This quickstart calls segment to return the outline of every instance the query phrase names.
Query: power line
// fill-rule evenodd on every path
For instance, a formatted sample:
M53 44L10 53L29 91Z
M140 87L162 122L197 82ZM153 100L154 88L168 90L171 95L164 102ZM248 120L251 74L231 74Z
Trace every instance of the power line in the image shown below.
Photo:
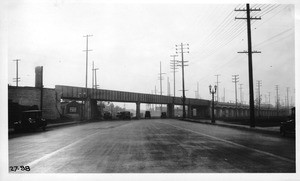
M243 28L241 27L233 31L231 31L232 29L241 24L241 23L239 24L232 24L237 26L231 26L229 29L225 26L220 29L221 30L227 29L226 30L222 32L226 32L221 34L219 33L218 35L223 38L222 39L221 41L219 40L217 44L212 47L210 46L212 45L214 41L218 36L214 36L213 39L210 39L206 38L209 43L208 43L205 41L203 41L203 45L210 48L210 50L202 52L198 52L204 55L210 55L205 58L207 58L217 53L215 50L216 49L217 49L220 47L224 47L233 40L241 34L246 28ZM257 21L254 21L250 23L252 24ZM269 8L269 5L265 5Z
M199 53L203 53L199 55L201 56L202 54L203 56L212 54L210 53L212 52L216 52L215 49L219 47L225 42L230 41L233 35L234 35L238 32L239 32L242 27L236 28L242 24L243 23L238 23L240 24L233 24L228 28L224 27L223 32L219 34L214 36L208 43L204 43L203 46L204 46L206 51L203 51ZM218 39L218 43L216 44L214 44L216 39L217 41ZM212 46L213 45L215 46Z
M288 32L294 29L292 28L288 28L290 29L287 29L269 38L253 46L256 47L257 47L275 38Z
M230 34L226 34L225 38L222 39L222 41L219 41L218 44L214 46L215 47L210 49L215 49L219 47L224 47L224 43L226 45L233 40L243 32L245 28L244 29L240 27L240 28L234 31L230 31L233 29L232 28L236 28L232 26L232 27L231 26L229 30L228 28L226 32L231 32ZM211 53L216 51L212 50L211 51L206 53L207 54L211 54ZM223 28L223 30L225 29L227 28ZM224 37L223 35L222 33L222 37ZM210 46L208 45L204 44L207 46ZM214 41L209 41L212 42ZM254 22L256 22L255 20ZM215 37L216 39L216 36Z
M227 34L223 36L226 37L221 40L219 40L217 44L216 44L212 47L206 46L210 48L210 50L206 51L205 53L205 51L200 55L204 55L202 57L206 56L206 59L217 53L221 50L220 47L226 47L226 45L232 41L242 33L245 29L246 28L240 27L232 31L226 31ZM240 24L242 24L241 22Z
M205 41L200 41L202 42L200 47L200 49L202 49L201 47L209 47L214 41L217 37L224 37L224 32L227 32L230 28L231 30L232 26L237 26L231 21L230 15L232 15L233 11L230 11L226 17L223 20L217 27L217 28L212 31L204 40ZM231 22L231 27L228 28L228 27L230 24ZM223 31L226 30L228 30L227 31ZM222 31L222 33L219 32Z
M267 19L266 18L263 22L262 20L262 23L258 24L256 27L256 28L262 25L267 22L273 18L278 14L281 12L283 12L281 11L287 7L288 6L284 7L276 13ZM265 15L267 14L263 14L262 16L261 14L261 17ZM273 8L273 10L274 10L274 9ZM270 12L271 12L271 11L270 10Z
M223 20L217 27L215 27L217 28L212 31L211 32L208 36L206 36L205 40L201 42L207 42L211 37L216 37L211 35L218 34L220 30L223 30L225 26L222 24L227 24L227 22L231 19L227 18L234 12L232 10ZM200 44L202 45L204 43ZM225 21L226 20L228 21Z

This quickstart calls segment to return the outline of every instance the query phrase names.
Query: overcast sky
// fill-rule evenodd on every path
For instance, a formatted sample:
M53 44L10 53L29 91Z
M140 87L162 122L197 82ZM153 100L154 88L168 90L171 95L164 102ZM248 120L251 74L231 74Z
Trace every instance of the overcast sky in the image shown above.
M208 85L216 83L217 79L215 75L219 74L219 97L221 101L225 91L226 102L234 101L234 84L232 80L232 75L240 75L238 84L242 84L243 100L248 102L248 61L247 54L240 54L236 52L247 50L246 20L235 20L235 17L246 17L245 12L235 12L235 8L245 8L245 4L221 4L169 3L160 4L152 3L141 4L133 3L90 3L77 1L49 0L42 3L35 1L10 1L7 6L8 36L8 84L15 85L13 79L16 73L14 59L22 59L19 63L19 75L21 79L19 86L34 86L34 66L44 66L44 87L53 88L57 85L79 86L85 87L85 56L86 40L83 36L87 34L93 35L89 40L89 61L88 86L91 87L92 83L91 77L92 61L99 70L97 74L98 83L101 89L106 89L135 92L148 93L154 92L155 85L159 92L159 66L161 61L164 74L163 87L163 95L167 94L167 77L170 77L171 91L173 95L173 77L170 67L171 55L175 54L175 44L189 43L190 53L183 55L189 66L185 67L185 86L187 90L186 96L194 99L198 81L200 88L200 97L204 99L210 99ZM287 93L286 89L289 87L289 103L294 95L295 83L295 10L294 5L284 4L249 4L253 8L261 8L259 12L252 12L252 16L262 17L261 20L252 21L252 35L253 49L263 53L253 54L254 86L257 80L262 80L261 92L263 103L269 91L271 95L271 103L274 104L276 92L275 85L279 85L280 98L284 100ZM181 96L181 69L176 74L176 96ZM240 102L240 89L238 89L238 99Z

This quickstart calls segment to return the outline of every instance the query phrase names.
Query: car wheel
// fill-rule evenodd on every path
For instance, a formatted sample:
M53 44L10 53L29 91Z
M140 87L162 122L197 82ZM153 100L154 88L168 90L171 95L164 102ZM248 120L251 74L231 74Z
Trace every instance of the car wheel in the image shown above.
M43 125L42 130L45 131L46 129L45 125L44 127Z

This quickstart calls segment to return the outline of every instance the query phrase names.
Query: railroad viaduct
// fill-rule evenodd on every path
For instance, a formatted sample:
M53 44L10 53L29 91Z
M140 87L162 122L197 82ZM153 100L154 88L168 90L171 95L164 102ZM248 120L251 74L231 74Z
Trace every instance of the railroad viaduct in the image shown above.
M86 118L88 119L92 118L97 105L97 101L123 102L128 102L136 104L136 115L139 120L140 116L140 107L141 103L152 104L163 104L167 105L167 113L168 117L174 117L174 105L182 105L182 99L179 97L174 97L159 95L148 94L118 91L99 89L92 89L88 88L67 86L58 85L54 87L59 99L63 99L78 100L86 101L85 108ZM192 117L192 110L195 109L197 117L209 117L210 111L210 101L201 99L196 99L186 98L187 112L188 117Z
M9 102L21 105L28 106L36 105L40 108L42 107L44 117L48 119L56 119L60 117L61 109L61 105L60 103L61 99L65 99L81 101L85 101L84 111L85 119L91 119L95 115L97 107L97 101L122 102L136 103L136 114L137 118L140 118L140 106L142 103L151 104L162 104L167 105L167 113L168 117L174 117L174 105L182 105L182 101L181 97L175 97L159 95L138 93L100 89L93 89L89 88L59 85L56 85L54 89L34 87L22 87L8 86L8 96ZM210 100L186 98L187 113L187 117L210 118L211 116L211 102ZM235 117L235 111L237 110L237 117L245 117L249 116L249 105L238 105L237 109L235 104L231 103L216 102L214 113L216 118L222 118ZM260 116L276 116L278 111L274 108L261 107ZM279 115L287 115L286 110L280 108Z
M62 111L61 108L61 100L64 99L84 101L84 119L91 119L95 116L97 108L97 101L122 102L136 103L136 115L139 120L140 116L140 107L141 103L152 104L162 104L167 105L167 116L171 118L174 117L174 105L183 105L182 98L180 97L175 97L159 95L140 93L129 92L100 89L95 89L62 85L56 85L54 89L43 87L43 80L42 76L43 72L43 67L38 66L35 70L36 74L35 87L22 87L8 86L8 95L9 105L31 106L36 105L38 108L43 110L43 116L47 119L56 119L60 117ZM234 104L230 103L216 102L215 107L214 114L216 118L236 117L235 111L238 117L249 117L250 112L248 105L238 105L238 107ZM211 116L211 102L210 100L186 98L187 113L187 117L210 118ZM288 111L285 109L278 110L274 108L266 107L260 107L259 116L268 116L287 115ZM13 115L12 109L9 108L9 113ZM257 115L259 111L255 111Z

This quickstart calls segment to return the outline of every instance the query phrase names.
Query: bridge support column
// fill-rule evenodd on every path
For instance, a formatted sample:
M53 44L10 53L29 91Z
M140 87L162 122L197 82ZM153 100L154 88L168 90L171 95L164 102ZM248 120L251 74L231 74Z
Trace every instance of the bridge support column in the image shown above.
M88 99L85 101L84 110L84 120L90 120L92 117L92 111L91 106L92 108L91 101L92 100Z
M99 113L97 105L97 100L91 99L90 102L91 109L91 113L90 116L91 114L91 119L94 119L98 117Z
M167 104L167 112L168 118L173 118L174 116L174 104Z
M136 102L136 118L139 119L140 119L140 102Z

